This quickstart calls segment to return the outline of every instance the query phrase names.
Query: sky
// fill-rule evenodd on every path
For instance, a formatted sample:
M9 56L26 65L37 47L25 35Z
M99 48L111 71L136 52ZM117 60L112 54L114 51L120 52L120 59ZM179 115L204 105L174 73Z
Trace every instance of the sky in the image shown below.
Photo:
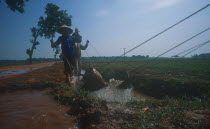
M47 3L52 3L58 5L63 10L67 10L67 13L72 16L72 29L78 28L83 38L82 44L85 44L86 40L90 40L90 44L86 51L82 51L82 56L86 57L89 56L119 56L123 54L123 47L127 51L158 33L208 4L210 4L210 0L31 0L26 3L25 13L21 14L20 13L11 11L7 6L3 0L0 4L0 60L9 59L23 60L27 59L26 49L31 47L30 39L32 39L30 28L36 26L40 16L44 16L45 7ZM210 5L209 7L168 31L147 43L127 54L127 56L138 55L148 55L152 57L156 56L164 52L196 34L210 27ZM53 58L54 53L52 48L50 46L50 40L42 37L37 39L41 44L37 46L37 48L34 52L33 58ZM169 57L197 45L209 40L210 36L210 29L209 31L184 44L163 56L164 57ZM210 43L192 53L189 56L196 54L206 53L210 53ZM55 39L56 40L59 35L57 32Z

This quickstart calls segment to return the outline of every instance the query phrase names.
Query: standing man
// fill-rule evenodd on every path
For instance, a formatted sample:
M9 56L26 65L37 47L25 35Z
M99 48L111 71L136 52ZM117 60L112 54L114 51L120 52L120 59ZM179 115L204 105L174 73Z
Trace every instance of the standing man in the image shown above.
M75 49L75 69L76 67L78 71L77 72L78 75L82 74L81 73L81 59L80 61L81 55L81 50L86 50L87 46L88 48L89 40L87 40L85 46L81 45L81 42L76 42ZM79 35L79 31L76 27L74 34L73 32L72 36L76 37L81 35ZM79 38L81 37L77 37Z
M54 44L53 40L49 40L51 41L51 46L54 48L61 44L62 53L64 64L64 72L66 76L67 82L71 83L71 78L74 74L75 71L76 73L75 66L75 44L76 42L80 42L82 41L82 37L80 36L78 32L72 36L71 37L71 33L74 31L66 25L62 25L62 26L58 28L57 32L63 36L58 37L57 41Z

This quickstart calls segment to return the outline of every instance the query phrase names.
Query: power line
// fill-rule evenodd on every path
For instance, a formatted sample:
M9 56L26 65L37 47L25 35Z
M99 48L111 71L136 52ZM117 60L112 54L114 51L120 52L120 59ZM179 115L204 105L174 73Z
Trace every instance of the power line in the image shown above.
M157 58L167 53L172 50L185 43L200 35L205 32L209 30L210 28L208 28L203 31L199 33L184 41L170 49L165 52L161 54L156 57Z
M177 48L178 46L181 46L183 44L208 31L210 28L208 28L187 39L187 40L184 41L173 47L172 48L162 53L154 58L152 60L159 58L161 56L173 50L174 49ZM131 70L130 72L136 69ZM147 64L145 63L144 65ZM137 69L137 68L136 68Z
M195 12L183 19L169 27L155 35L147 40L143 42L131 49L124 53L127 54L137 48L148 42L153 39L165 32L179 24L188 19L194 15L200 12L205 9L209 6L210 6L210 4L207 5ZM120 56L124 56L124 54L123 54Z
M189 54L203 46L209 43L210 41L210 40L208 41L207 41L203 43L201 44L203 45L201 45L187 53L188 54L183 55L183 57L184 57Z
M206 43L202 43L193 47L186 50L177 54L171 57L175 57L180 55L191 50L203 45L203 44L207 43L205 42Z
M162 31L157 34L153 36L147 40L141 43L133 48L129 50L123 54L122 53L121 57L139 47L146 43L162 34L167 31L179 24L183 22L191 17L205 9L209 6L210 6L210 4L207 5L193 13L185 18L176 23ZM159 57L172 50L181 45L194 38L210 29L210 28L209 28L205 30L192 37L181 43L172 48L161 54L155 58L152 59L157 59Z
M210 28L205 29L204 31L202 31L199 33L186 40L175 46L165 52L164 52L156 57L150 60L154 60L167 53L170 51L171 51L177 47L189 41L190 40L191 40L196 37L209 30ZM133 71L139 68L136 68L130 71L129 72ZM146 64L145 62L142 66L146 65Z

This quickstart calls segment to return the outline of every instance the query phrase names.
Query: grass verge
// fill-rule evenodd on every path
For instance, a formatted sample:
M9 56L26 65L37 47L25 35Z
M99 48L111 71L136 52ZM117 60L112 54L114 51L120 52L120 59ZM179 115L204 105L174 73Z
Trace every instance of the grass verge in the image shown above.
M110 62L96 63L98 62L93 63L96 68L103 76L107 81L111 78L127 81L125 82L133 85L135 91L157 98L163 98L167 96L174 97L174 98L179 97L201 97L206 96L210 97L210 79L209 81L210 73L210 59L171 59L159 59L153 60L149 59L130 61L132 60L126 60L123 62L117 62L117 61L109 63ZM88 64L84 64L84 68L88 66Z
M190 99L188 98L171 98L167 97L162 99L157 99L142 101L132 101L128 103L124 104L114 103L108 103L88 95L88 92L80 90L76 90L72 88L65 84L60 84L52 90L52 93L56 99L62 104L69 105L70 109L69 114L76 116L76 121L78 124L79 128L100 129L102 128L119 129L166 129L177 128L190 129L205 129L210 127L209 123L210 117L210 109L209 111L210 103L210 99L206 98L198 98L194 97Z
M134 121L129 125L125 128L132 128L139 127L142 129L169 129L173 128L188 129L206 129L210 127L210 122L209 124L210 116L210 112L209 108L210 104L210 99L203 98L203 99L196 98L190 99L184 98L180 99L176 99L167 97L166 98L159 100L149 100L143 101L145 102L139 101L140 102L135 101L127 103L128 106L135 109L141 109L140 113L138 115L138 120Z

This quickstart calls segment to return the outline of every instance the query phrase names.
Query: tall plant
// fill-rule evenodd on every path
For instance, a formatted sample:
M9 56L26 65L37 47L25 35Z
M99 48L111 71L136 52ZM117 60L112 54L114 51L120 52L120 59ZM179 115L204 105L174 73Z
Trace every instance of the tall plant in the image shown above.
M32 27L31 29L32 37L34 38L29 41L32 43L32 47L27 49L26 51L27 55L28 53L29 59L30 64L32 64L32 59L33 53L36 48L36 46L40 44L37 40L38 36L39 38L40 33L40 29L35 27Z
M57 30L57 28L64 24L68 26L71 26L72 24L71 22L72 16L68 14L66 10L60 10L60 9L57 5L50 3L48 3L45 8L45 11L46 17L42 17L42 15L39 20L38 25L41 29L40 32L40 36L43 36L48 39L53 39ZM57 48L53 48L54 52L55 50L54 59L60 53L60 49L58 46Z

